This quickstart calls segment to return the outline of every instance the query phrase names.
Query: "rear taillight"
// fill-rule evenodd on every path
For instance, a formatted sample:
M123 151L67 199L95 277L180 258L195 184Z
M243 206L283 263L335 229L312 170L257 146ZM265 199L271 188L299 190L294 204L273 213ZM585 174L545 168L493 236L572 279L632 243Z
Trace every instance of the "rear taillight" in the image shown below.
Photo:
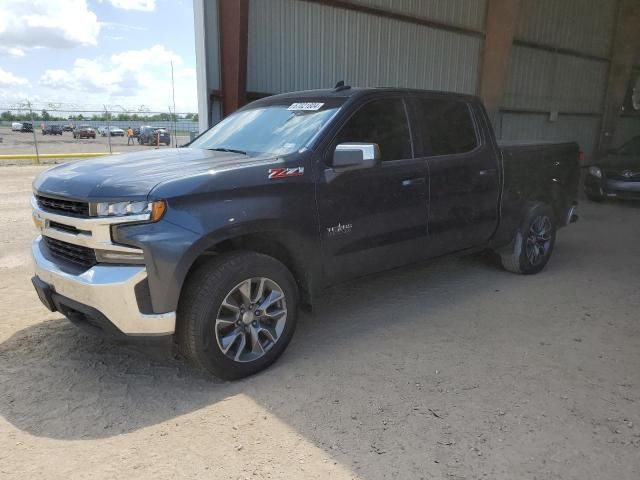
M585 160L585 155L584 151L580 150L579 151L578 158L580 162L584 162Z

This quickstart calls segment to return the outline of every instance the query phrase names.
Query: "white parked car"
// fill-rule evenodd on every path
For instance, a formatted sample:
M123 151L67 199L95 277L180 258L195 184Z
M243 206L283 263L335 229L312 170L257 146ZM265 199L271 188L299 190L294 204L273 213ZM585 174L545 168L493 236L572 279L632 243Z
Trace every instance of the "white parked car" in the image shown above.
M12 122L12 131L21 131L22 129L22 122Z
M111 132L111 136L120 136L124 137L125 133L123 129L116 127L112 126L110 127L102 127L98 129L98 131L101 135L106 137L107 136L109 132Z

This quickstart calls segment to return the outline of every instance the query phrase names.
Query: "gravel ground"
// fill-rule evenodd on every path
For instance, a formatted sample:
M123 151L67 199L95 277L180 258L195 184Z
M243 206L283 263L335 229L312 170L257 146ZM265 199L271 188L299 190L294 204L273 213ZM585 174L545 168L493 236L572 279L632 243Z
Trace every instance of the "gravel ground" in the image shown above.
M618 203L582 204L580 223L561 231L554 256L543 273L528 278L503 272L486 257L449 258L364 279L328 291L312 315L303 315L293 342L278 363L261 375L233 383L222 383L192 370L162 349L111 343L88 336L40 305L30 285L29 243L35 235L28 206L31 181L39 167L5 167L0 169L0 356L0 471L2 479L166 478L383 479L639 479L640 468L640 205Z

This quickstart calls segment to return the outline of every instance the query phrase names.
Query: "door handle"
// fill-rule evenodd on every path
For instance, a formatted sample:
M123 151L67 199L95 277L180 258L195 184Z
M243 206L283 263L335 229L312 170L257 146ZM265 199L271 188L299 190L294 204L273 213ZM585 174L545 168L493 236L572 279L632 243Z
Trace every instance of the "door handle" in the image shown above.
M407 186L412 186L425 184L426 181L424 177L416 177L418 178L406 179L402 181L402 186L409 187Z
M491 176L497 174L497 169L482 169L484 170L481 170L477 173L481 176Z

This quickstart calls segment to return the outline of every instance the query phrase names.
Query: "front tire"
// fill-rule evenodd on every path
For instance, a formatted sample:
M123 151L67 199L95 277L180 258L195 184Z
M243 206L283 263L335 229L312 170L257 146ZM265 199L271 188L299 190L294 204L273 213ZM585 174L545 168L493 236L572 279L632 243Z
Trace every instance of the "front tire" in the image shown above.
M504 269L513 273L526 274L534 274L540 272L546 265L553 251L556 237L556 229L553 212L549 206L539 203L528 212L517 232L510 251L501 253L501 262Z
M298 292L292 274L281 262L269 256L253 252L233 252L208 259L199 264L189 276L183 290L178 309L178 319L176 331L178 348L193 365L226 380L233 380L254 374L268 367L282 354L292 337L296 327L298 304Z

